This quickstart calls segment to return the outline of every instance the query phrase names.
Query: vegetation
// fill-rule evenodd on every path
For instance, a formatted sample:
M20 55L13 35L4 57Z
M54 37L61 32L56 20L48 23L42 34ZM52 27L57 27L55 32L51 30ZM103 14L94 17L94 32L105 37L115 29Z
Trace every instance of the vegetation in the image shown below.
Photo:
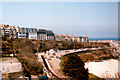
M119 58L119 55L115 56L117 55L114 55L115 50L114 52L113 50L115 49L110 48L112 49L108 49L104 48L103 50L89 51L91 52L78 53L78 57L79 55L80 57L84 62L91 61L99 61L109 59L114 59ZM118 54L117 51L116 54Z
M60 66L61 64L61 69L66 76L69 76L73 79L86 80L88 80L88 76L89 78L88 73L88 69L85 69L84 67L84 63L80 58L80 57L75 54L73 55L68 55L62 58L61 61Z
M2 40L2 52L3 56L9 56L10 54L14 54L15 52L14 48L13 47L13 40L8 38L9 37L4 37L3 35Z
M23 73L24 72L15 72L13 73L9 73L9 76L10 80L18 79L20 76L24 76Z
M89 80L104 80L99 77L91 73L89 73Z
M31 48L31 52L35 53L38 52L43 52L47 51L51 49L58 50L58 49L61 50L75 49L84 48L101 47L103 47L108 46L109 48L109 44L107 43L92 43L84 42L86 43L82 42L73 42L61 41L47 40L37 40L23 39L14 39L15 42L15 46L17 44L18 45L22 45L17 47L18 49L19 47L22 48L22 47L25 48L23 46L29 45Z
M101 74L101 77L103 77L103 78L111 78L112 80L113 78L117 80L120 80L120 72L113 73L113 75L110 74L108 73L103 73ZM114 75L114 76L113 75Z
M16 55L19 61L24 65L25 63L25 66L23 67L26 67L27 71L31 74L34 75L38 75L43 73L43 72L42 68L43 69L42 65L37 59L34 55L34 51L33 44L27 39L23 40L23 41L22 43L21 39L16 39L5 37L2 38L2 43L3 47L2 48L2 53L4 54L8 54L6 55L11 54L12 54ZM24 73L25 71L23 68Z
M22 39L14 39L14 46L15 50L19 51L18 52L18 57L19 55L18 59L23 63L21 64L25 64L24 68L25 66L27 70L31 75L38 75L43 73L43 69L42 71L43 67L41 63L41 61L40 63L34 55L35 51L34 53L34 48L32 43L27 39L26 39L22 41L20 40ZM26 73L25 75L27 75Z
M26 67L27 71L32 75L38 75L43 73L43 69L42 71L43 68L41 63L35 59L27 58L28 59L24 58L22 60L23 64L25 64L24 67ZM26 75L26 74L25 73L25 75Z
M109 48L109 44L107 43L89 43L73 42L60 41L46 40L48 41L44 40L38 40L22 39L12 38L4 37L3 35L2 40L2 50L3 56L7 54L7 55L11 54L15 54L13 55L18 56L18 58L22 63L26 65L27 68L31 75L32 74L37 75L42 73L42 68L43 68L40 62L37 62L37 58L34 55L35 53L40 52L47 51L51 49L58 50L58 49L61 50L72 49L76 48L76 49L80 48L84 48L101 47L108 46ZM113 50L103 49L105 50L97 51L89 52L89 54L82 53L78 54L82 60L82 61L86 62L87 61L91 61L101 59L113 58L112 54ZM68 60L67 57L66 60ZM77 58L76 55L75 57Z

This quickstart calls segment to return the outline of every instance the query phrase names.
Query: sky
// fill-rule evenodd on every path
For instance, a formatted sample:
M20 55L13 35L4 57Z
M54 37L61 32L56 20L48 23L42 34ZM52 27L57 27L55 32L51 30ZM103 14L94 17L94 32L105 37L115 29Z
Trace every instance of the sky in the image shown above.
M53 31L54 33L59 34L66 34L66 33L70 35L81 36L81 35L86 36L87 36L90 38L117 38L118 36L118 3L116 2L2 2L2 24L8 24L23 27L34 27L42 29L49 29Z

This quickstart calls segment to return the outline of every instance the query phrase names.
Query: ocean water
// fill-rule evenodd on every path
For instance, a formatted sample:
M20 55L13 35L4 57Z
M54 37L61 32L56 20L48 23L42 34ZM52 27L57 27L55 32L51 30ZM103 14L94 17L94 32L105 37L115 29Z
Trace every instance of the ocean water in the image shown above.
M96 40L94 41L103 40L111 40L120 41L120 37L119 39L117 38L89 38L90 41Z

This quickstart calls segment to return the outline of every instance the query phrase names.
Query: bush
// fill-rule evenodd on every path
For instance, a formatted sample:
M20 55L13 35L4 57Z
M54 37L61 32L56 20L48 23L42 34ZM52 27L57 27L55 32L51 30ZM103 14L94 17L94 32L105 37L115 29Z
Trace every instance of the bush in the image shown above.
M35 75L42 74L43 72L42 68L43 68L41 63L38 61L34 59L28 59L27 62L27 67L30 73L30 74Z
M38 59L26 58L19 58L22 62L22 63L26 65L27 69L28 72L32 75L38 75L43 73L43 68L42 64L38 61L36 60Z
M88 80L88 69L85 69L84 67L84 63L80 58L80 57L75 54L76 55L67 55L67 57L61 58L61 64L60 62L61 69L65 75L69 76L73 79L86 80Z

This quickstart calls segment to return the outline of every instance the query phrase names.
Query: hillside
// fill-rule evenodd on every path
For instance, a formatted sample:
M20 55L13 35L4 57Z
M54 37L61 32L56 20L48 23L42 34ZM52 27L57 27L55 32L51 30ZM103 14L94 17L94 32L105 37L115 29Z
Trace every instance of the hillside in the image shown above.
M80 57L84 62L88 61L92 61L96 60L105 59L114 58L112 54L114 49L105 49L104 47L106 46L109 47L109 44L107 43L88 43L74 42L58 41L53 41L47 40L49 41L43 40L37 40L23 39L19 39L9 38L3 37L2 40L3 38L2 43L2 47L3 45L2 50L3 56L9 56L11 53L19 59L22 63L23 64L25 64L27 69L30 74L36 75L43 74L43 69L42 71L43 67L42 64L39 62L38 61L34 54L38 52L43 52L47 51L51 49L58 50L58 49L61 50L76 49L81 48L85 48L100 47L104 48L103 50L89 52L88 54L88 52L84 53L78 53L78 54ZM115 57L116 58L119 56Z
M86 62L86 59L90 60L93 59L91 60L95 59L99 59L104 58L105 60L108 56L110 58L114 57L111 55L115 52L112 51L115 49L109 49L104 48L105 47L105 46L109 47L109 44L107 43L87 43L73 42L59 41L47 40L49 41L43 40L38 40L22 39L3 38L2 44L3 48L2 46L2 51L3 55L8 54L8 55L12 53L14 53L16 55L23 57L35 58L34 55L35 53L39 52L43 52L47 51L51 49L58 50L58 49L61 50L75 49L82 48L88 48L97 47L101 47L105 49L101 50L99 50L90 52L86 52L87 54L82 53L78 54L81 56L81 59L83 56Z
M109 48L109 44L107 43L90 43L76 42L72 42L60 41L56 41L50 40L52 41L48 40L37 40L23 39L14 39L14 44L16 47L16 49L20 49L21 48L22 49L23 47L23 51L32 52L33 53L47 51L51 49L58 50L58 49L61 50L73 49L84 48L101 47L108 46ZM24 50L24 47L26 47L26 50Z

